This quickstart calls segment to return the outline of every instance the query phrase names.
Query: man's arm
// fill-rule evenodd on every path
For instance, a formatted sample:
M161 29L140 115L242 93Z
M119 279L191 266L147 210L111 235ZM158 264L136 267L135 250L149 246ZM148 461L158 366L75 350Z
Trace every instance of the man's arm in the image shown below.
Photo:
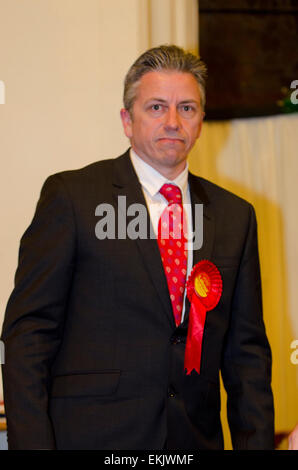
M227 404L228 410L228 418L231 434L234 449L274 449L274 420L273 399L271 389L271 351L266 335L262 315L262 299L257 237L257 228L254 210L250 207L250 221L245 244L237 278L233 301L229 332L226 339L222 369L222 375L228 398Z
M15 278L15 287L8 302L4 320L2 336L5 346L5 363L2 367L5 407L7 422L9 449L55 449L55 439L48 413L48 391L50 384L50 369L60 344L63 328L65 308L72 276L75 247L75 230L73 213L69 197L61 179L57 174L48 178L42 189L33 220L21 239L19 255L19 263Z

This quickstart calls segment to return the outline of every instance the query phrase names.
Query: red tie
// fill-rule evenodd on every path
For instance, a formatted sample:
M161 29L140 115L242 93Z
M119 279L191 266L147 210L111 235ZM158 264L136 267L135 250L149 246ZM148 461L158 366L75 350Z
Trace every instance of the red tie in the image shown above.
M158 226L158 243L168 285L176 326L180 325L183 305L183 300L185 287L187 267L187 253L185 243L187 242L186 235L186 222L185 215L182 204L182 199L181 190L177 186L170 184L164 184L159 192L170 202L161 215Z

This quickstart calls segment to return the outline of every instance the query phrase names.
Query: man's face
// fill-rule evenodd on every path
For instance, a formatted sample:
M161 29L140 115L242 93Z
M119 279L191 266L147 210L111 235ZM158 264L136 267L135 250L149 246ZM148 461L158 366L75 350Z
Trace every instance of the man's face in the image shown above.
M187 156L200 134L204 114L201 108L199 87L193 75L189 73L170 71L153 71L143 75L138 86L136 98L132 110L132 117L126 109L121 109L121 117L125 134L130 140L132 148L142 159L166 177L173 179L185 168Z

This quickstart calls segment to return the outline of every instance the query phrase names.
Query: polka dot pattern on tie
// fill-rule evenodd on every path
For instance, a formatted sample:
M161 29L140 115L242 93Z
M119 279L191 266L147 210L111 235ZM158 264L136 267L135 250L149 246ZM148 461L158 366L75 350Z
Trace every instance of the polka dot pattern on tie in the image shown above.
M187 253L185 245L187 241L186 228L186 219L182 204L182 197L180 188L175 185L169 184L164 184L159 192L168 200L168 205L163 212L160 218L158 226L158 243L166 277L176 326L180 325L182 311L187 269Z

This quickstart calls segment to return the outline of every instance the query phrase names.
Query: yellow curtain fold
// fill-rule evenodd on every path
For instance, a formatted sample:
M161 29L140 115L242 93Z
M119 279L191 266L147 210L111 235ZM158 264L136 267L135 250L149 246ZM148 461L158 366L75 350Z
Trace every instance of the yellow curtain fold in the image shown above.
M298 114L285 116L204 123L202 135L192 152L189 159L190 170L237 194L253 204L257 214L260 258L263 292L264 319L269 340L272 348L273 364L272 386L274 395L276 415L275 424L277 433L290 431L298 421L298 366L291 361L292 352L291 343L298 338L297 298L296 293L298 282L298 258L297 239L298 229L297 210L298 192L296 178L298 174L298 161L297 157L298 139L297 135L298 123ZM225 410L226 396L222 386L222 418L224 425L225 448L232 448ZM285 438L280 448L287 448L287 443Z

